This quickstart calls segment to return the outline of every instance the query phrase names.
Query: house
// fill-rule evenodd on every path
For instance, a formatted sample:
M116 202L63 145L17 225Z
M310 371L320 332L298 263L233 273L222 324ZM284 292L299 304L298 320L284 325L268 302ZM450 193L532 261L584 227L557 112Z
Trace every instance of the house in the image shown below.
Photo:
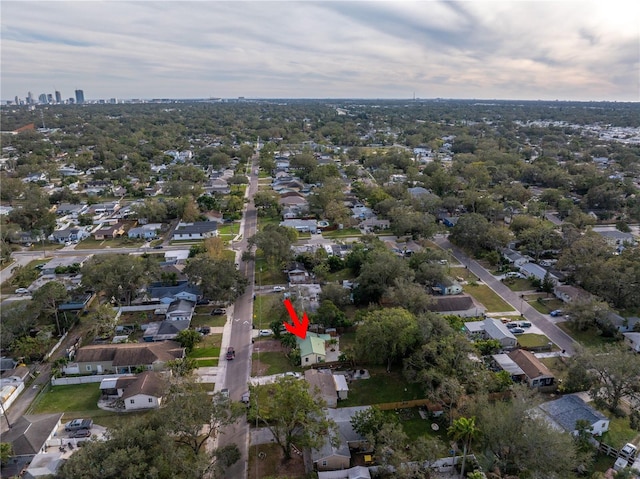
M521 349L517 349L508 353L508 356L521 368L525 375L525 379L531 388L549 387L554 386L555 378L552 372L537 358L531 352Z
M308 232L313 234L317 233L317 224L316 220L289 219L286 219L278 224L281 226L292 228L299 232Z
M359 223L358 226L361 229L368 231L385 230L390 228L390 221L385 219L379 219L376 217L372 217L364 220Z
M436 293L445 296L451 295L455 295L459 294L463 292L463 288L459 283L455 282L448 278L446 278L441 282L431 289Z
M635 352L640 352L640 333L636 332L625 332L623 334L624 338L624 342Z
M183 250L176 250L166 251L164 255L165 262L176 264L184 264L189 257L189 249Z
M105 214L109 215L116 212L120 209L120 205L118 201L112 202L96 204L92 205L89 209L89 213L96 215L101 214Z
M55 413L51 414L24 415L14 422L8 431L2 435L2 442L12 444L13 456L22 456L33 457L39 453L46 453L46 445L47 441L53 438L57 430L61 425L62 413Z
M509 248L504 248L501 252L503 257L508 263L513 265L516 267L520 267L526 263L528 263L530 259L529 257L525 256L514 250Z
M349 469L330 471L321 471L317 472L318 479L372 479L368 468L364 466L355 466Z
M162 225L158 223L151 223L132 228L128 232L128 238L139 238L147 240L153 239L158 237L158 233L161 229Z
M450 228L454 227L457 223L459 219L459 217L446 216L442 218L442 222L445 226Z
M619 332L623 333L628 332L636 332L636 325L640 322L640 318L636 316L626 317L626 318L612 311L608 312L606 320Z
M326 361L326 346L325 342L331 340L331 336L328 334L321 334L310 332L308 332L304 340L296 336L296 341L301 353L301 363L303 367L309 366L314 364L321 363Z
M169 304L177 300L181 299L196 303L202 296L202 294L198 287L192 286L185 280L177 281L177 285L166 286L162 283L155 283L149 286L148 291L148 296L153 300L158 300L164 304Z
M327 419L331 420L336 424L338 433L339 445L335 446L336 440L328 435L325 437L325 441L322 447L311 451L311 457L315 471L328 471L349 469L351 460L351 449L358 449L366 444L366 439L354 431L350 421L352 416L357 412L370 408L370 406L359 406L361 407L341 408L334 409L332 408L324 409Z
M306 381L309 383L311 392L323 400L328 408L336 408L338 398L332 373L328 370L310 369L305 371L304 376Z
M203 188L204 192L210 195L217 194L215 193L226 195L230 193L230 187L226 179L220 178L210 179Z
M547 274L547 270L540 266L534 263L525 263L520 266L519 270L523 274L528 278L534 278L540 281L544 281ZM554 284L558 282L558 278L552 274L549 274L550 279Z
M72 227L59 230L55 230L48 238L48 240L53 242L60 243L64 243L72 241L80 241L88 237L89 237L89 233L83 228L75 227Z
M60 256L53 259L46 263L43 267L41 271L43 275L51 275L56 274L56 270L60 271L61 270L74 266L82 267L84 264L92 255L86 255L82 256Z
M294 262L282 271L287 274L289 283L304 283L310 280L310 276L305 267L302 263L298 262Z
M427 189L423 187L418 186L418 187L407 188L408 193L413 197L416 198L427 195L431 195L431 192Z
M186 223L180 222L173 235L172 240L200 240L217 236L218 234L216 222L208 221L199 221L201 222Z
M608 431L610 420L603 414L599 411L593 408L577 395L571 394L557 399L540 404L538 408L545 413L545 419L556 428L570 433L576 436L579 432L577 425L577 421L584 421L588 428L589 432L594 435L599 436Z
M287 206L282 208L282 214L283 220L298 219L302 217L307 212L301 206L297 205Z
M173 321L191 321L194 312L195 306L195 302L184 299L177 299L170 303L168 308L166 312L166 320Z
M148 342L169 341L174 340L181 331L188 329L190 325L190 321L186 320L165 320L163 321L147 323L144 329L143 341Z
M283 207L291 207L295 206L299 208L303 211L308 211L309 207L308 200L301 195L297 194L293 194L289 192L279 198L278 203ZM292 195L290 196L284 196L286 195Z
M486 308L481 304L475 301L473 297L465 293L464 293L453 296L433 296L433 303L428 306L429 310L442 314L453 315L457 315L463 317L474 317L483 316L486 310Z
M633 246L637 244L637 241L632 233L627 233L616 230L607 230L603 231L597 231L598 235L599 233L611 247L614 247L626 245L631 245Z
M48 451L45 453L39 453L33 457L22 477L25 479L31 479L42 478L47 479L55 476L58 470L65 460L61 451Z
M92 234L96 240L100 240L113 239L123 235L125 233L124 224L122 223L117 223L113 225L104 225L97 229Z
M466 322L464 323L466 331L473 337L475 336L484 339L493 339L498 340L503 348L512 348L517 346L517 339L501 321L493 318L486 318L482 321Z
M523 370L505 353L492 355L493 367L499 370L508 372L513 382L523 382L526 376Z
M62 203L56 207L56 214L59 216L64 216L68 215L72 217L77 219L79 215L83 214L89 207L85 204L78 204Z
M156 409L160 407L165 389L165 384L161 377L156 373L151 371L145 371L132 380L128 378L119 378L116 387L119 392L122 391L119 395L124 402L124 406L127 411L146 409Z
M88 292L84 294L80 294L74 295L67 301L58 305L58 311L81 311L87 308L91 301L94 296Z
M13 359L14 358L5 357L1 357L0 360L0 372L11 371L15 369L18 363L18 362Z
M142 343L127 343L85 346L77 350L73 362L68 364L64 369L67 374L102 374L113 373L122 374L131 373L140 368L147 370L163 370L167 362L185 357L185 350L177 343L173 341Z
M588 300L592 295L585 290L579 287L568 285L555 284L557 285L554 288L554 293L556 297L566 303L578 300Z

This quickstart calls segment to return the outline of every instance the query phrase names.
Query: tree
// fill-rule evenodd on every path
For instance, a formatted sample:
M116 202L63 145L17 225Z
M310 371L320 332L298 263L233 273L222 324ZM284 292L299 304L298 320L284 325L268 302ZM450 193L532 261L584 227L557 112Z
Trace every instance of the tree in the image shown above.
M213 259L203 255L199 255L194 258L190 259L184 269L190 283L199 287L202 292L204 297L210 300L231 303L238 297L244 293L247 283L246 279L237 268L233 260L229 259Z
M451 230L449 238L455 244L465 249L469 249L477 254L484 247L489 229L489 224L485 217L476 213L469 213L460 216L459 220Z
M377 364L386 364L388 372L390 371L392 363L411 353L418 343L419 330L415 316L403 308L389 308L371 312L365 316L362 323L356 331L356 342L355 346L356 356L362 360Z
M291 247L297 239L297 233L294 229L271 224L267 224L264 228L249 239L249 248L254 245L261 250L266 260L273 265L282 265L291 260L292 256Z
M327 327L332 327L345 326L347 322L346 316L331 300L322 300L318 309L315 315L317 322Z
M98 306L95 310L91 311L89 315L86 319L86 322L91 325L89 335L93 338L100 338L108 336L113 333L116 325L116 314L113 308L109 303L105 303L105 304Z
M354 291L354 302L364 305L380 301L383 295L394 283L397 278L413 279L413 273L409 267L407 262L387 250L376 250L366 255L366 260L362 265L359 276L356 281L358 285Z
M196 344L202 340L202 335L197 331L193 329L184 329L178 333L175 339L181 346L185 348L186 352L189 353L193 350Z
M173 432L176 442L187 446L196 456L202 452L205 445L209 440L214 441L219 431L228 425L235 423L245 411L243 405L232 401L220 392L215 393L212 397L202 386L191 377L187 377L179 380L170 387L166 398L167 406L163 415L166 419L166 427Z
M448 435L456 442L461 441L463 445L463 456L460 477L464 478L465 467L467 454L471 446L471 441L477 437L480 432L476 426L475 417L465 418L467 417L461 417L453 421L453 425L448 428Z
M13 449L11 444L9 443L0 443L0 463L4 465L13 454Z
M433 297L426 292L425 288L421 285L408 280L404 278L395 278L393 286L388 289L384 295L383 300L384 303L404 308L416 315L426 312L433 303Z
M385 424L390 421L389 416L385 415L378 407L372 405L372 407L359 411L358 411L352 415L350 422L355 432L364 437L370 438L371 443L373 440L382 429Z
M69 298L69 294L65 286L61 283L54 281L50 281L42 286L33 293L32 298L33 303L39 306L41 312L54 317L58 335L62 335L63 333L59 319L58 310L58 306Z
M137 292L147 279L142 258L121 254L105 254L103 255L96 255L89 259L82 267L82 283L85 288L91 288L97 291L104 291L106 297L130 305Z
M276 379L275 383L258 386L250 385L250 416L256 418L267 427L282 450L286 461L291 458L291 445L295 442L298 447L319 448L325 441L327 437L335 438L335 423L326 419L323 409L326 405L323 400L311 393L307 382L288 377L281 377Z
M181 377L190 376L193 372L198 366L196 359L184 357L169 361L166 363L167 367L171 372L172 376Z
M595 402L616 414L623 414L620 409L620 401L626 396L637 399L640 388L640 358L619 345L608 345L596 352L590 352L586 350L582 353L588 367L592 383L589 393Z

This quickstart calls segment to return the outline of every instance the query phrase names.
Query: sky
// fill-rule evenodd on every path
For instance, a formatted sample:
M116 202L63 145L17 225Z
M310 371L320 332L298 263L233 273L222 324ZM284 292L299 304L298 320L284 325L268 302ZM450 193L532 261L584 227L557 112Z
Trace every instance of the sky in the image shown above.
M2 0L0 7L0 97L5 100L59 90L64 98L74 97L74 89L83 89L86 99L217 98L381 98L398 99L425 98L615 101L640 101L640 2L616 0L580 1L512 1L470 0L462 2L424 1L259 1L255 2L187 1L59 1Z

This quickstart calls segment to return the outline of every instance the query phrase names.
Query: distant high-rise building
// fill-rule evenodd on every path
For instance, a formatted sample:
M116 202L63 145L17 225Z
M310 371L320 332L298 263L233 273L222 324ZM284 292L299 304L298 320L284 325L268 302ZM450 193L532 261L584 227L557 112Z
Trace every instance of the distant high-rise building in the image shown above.
M39 98L39 102L42 104L47 103L47 95L45 93L41 93L43 94L40 94L38 98Z
M27 104L33 104L34 102L33 95L31 91L29 91L27 97Z
M75 90L76 103L79 104L83 104L84 102L84 94L83 90Z
M53 103L53 95L51 94L47 94L47 102L49 103Z
M19 105L20 103L19 98L16 94L14 101L15 101L15 105Z
M56 103L62 103L62 99L61 94L59 91L55 91L55 97Z
M68 99L69 104L74 104L75 102L75 98L72 97Z

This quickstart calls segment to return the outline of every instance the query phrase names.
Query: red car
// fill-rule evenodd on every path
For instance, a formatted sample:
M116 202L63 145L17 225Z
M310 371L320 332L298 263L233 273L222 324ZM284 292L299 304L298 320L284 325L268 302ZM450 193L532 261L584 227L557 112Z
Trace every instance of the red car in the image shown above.
M233 360L235 357L235 351L233 347L229 347L227 351L226 358L228 360Z

